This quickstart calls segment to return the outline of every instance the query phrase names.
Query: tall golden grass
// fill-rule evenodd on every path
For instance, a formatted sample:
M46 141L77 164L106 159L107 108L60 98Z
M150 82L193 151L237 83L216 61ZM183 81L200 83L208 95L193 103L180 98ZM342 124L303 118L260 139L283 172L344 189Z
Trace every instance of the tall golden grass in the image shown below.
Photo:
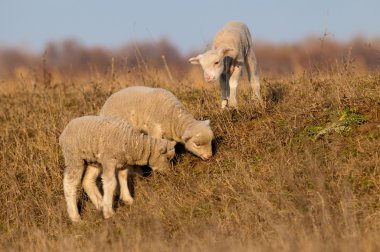
M34 72L23 68L14 78L3 78L0 83L0 251L11 251L240 251L380 251L380 73L355 73L342 65L332 71L322 72L301 71L286 78L268 75L262 75L262 90L266 105L266 110L256 108L248 98L247 80L243 80L239 89L239 113L219 109L219 92L217 86L203 83L200 68L195 68L184 75L169 75L167 70L141 66L130 71L115 70L110 64L111 71L104 73L94 72L81 76L52 72L47 65ZM135 180L135 205L125 206L115 199L116 215L109 220L104 220L82 191L79 203L84 222L75 226L68 220L62 186L64 164L57 139L63 128L72 118L97 113L109 95L123 87L135 84L162 87L171 90L197 118L209 118L216 137L217 148L215 156L207 163L188 153L180 153L170 175L137 176Z

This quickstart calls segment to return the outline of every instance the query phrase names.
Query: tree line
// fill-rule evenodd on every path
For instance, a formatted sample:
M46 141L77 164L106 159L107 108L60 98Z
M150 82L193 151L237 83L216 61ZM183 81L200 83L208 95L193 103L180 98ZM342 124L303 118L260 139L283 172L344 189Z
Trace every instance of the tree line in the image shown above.
M42 67L46 68L50 71L57 72L61 74L79 75L94 72L102 74L112 71L132 71L137 68L144 69L152 68L159 69L167 67L176 75L184 75L192 68L187 61L189 57L201 52L201 50L184 54L174 45L168 39L162 38L158 42L146 41L130 42L119 48L113 49L102 47L88 47L77 41L72 39L59 42L51 42L46 45L42 54L25 51L20 48L0 48L0 78L16 77L21 69L26 69L30 71L36 71ZM326 36L322 38L314 37L307 38L299 42L278 44L262 41L254 41L254 49L259 67L259 71L263 74L285 76L310 71L326 72L335 70L377 72L380 68L380 38L370 40L359 37L354 38L347 42L340 42Z

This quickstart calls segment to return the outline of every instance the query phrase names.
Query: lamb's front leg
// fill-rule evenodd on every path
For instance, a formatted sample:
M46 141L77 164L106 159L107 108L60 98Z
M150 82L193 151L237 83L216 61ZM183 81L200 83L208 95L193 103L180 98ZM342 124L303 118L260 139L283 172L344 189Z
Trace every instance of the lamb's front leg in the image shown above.
M120 197L122 201L130 205L132 204L134 200L131 195L128 186L128 173L132 171L133 170L133 166L126 165L128 166L124 167L123 168L123 169L118 172L118 176L120 187Z
M220 83L221 96L222 100L221 107L223 109L227 107L228 105L228 99L230 95L230 88L228 83L230 78L230 75L226 73L223 73L220 77L219 81Z
M228 105L234 108L237 108L237 104L236 93L237 88L239 84L240 78L241 78L242 68L241 66L237 65L238 66L234 66L234 69L232 74L229 80L230 93L230 97L228 103Z
M113 204L113 196L116 188L117 182L115 174L116 164L117 163L113 160L108 160L104 162L102 162L103 170L102 179L103 183L103 187L104 193L102 206L103 210L103 215L105 219L112 217L114 215L114 211L112 206Z

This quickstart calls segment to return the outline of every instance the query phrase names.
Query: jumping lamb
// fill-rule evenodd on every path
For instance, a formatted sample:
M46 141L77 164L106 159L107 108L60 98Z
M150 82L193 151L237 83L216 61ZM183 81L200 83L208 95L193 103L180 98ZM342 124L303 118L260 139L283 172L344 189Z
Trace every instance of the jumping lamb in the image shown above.
M83 182L83 186L90 199L98 210L102 209L104 218L109 218L115 213L112 207L113 199L113 195L117 184L115 173L118 172L122 200L128 203L133 201L127 186L127 172L128 166L137 165L148 165L154 170L165 172L171 167L171 161L175 154L174 146L177 142L155 138L145 135L131 127L127 122L113 118L102 116L84 116L70 121L63 131L59 138L59 143L62 149L65 162L65 167L63 181L64 193L67 205L67 210L70 218L73 222L80 221L80 216L78 211L76 195L78 187L84 174ZM100 168L102 168L102 178L104 194L103 199L95 183L96 178L100 172ZM86 165L88 169L84 175Z
M209 120L201 121L196 120L193 115L188 112L180 101L169 91L161 88L154 88L142 86L134 86L120 90L109 97L100 111L100 115L104 115L117 117L127 121L134 127L151 136L173 140L184 144L186 149L204 160L209 159L212 155L212 141L214 137L213 133L209 125Z
M257 101L262 105L262 99L260 93L260 85L256 63L256 58L252 48L252 40L250 32L248 28L244 23L233 21L226 24L222 30L217 33L213 41L211 50L209 50L204 53L189 59L189 62L193 64L199 64L203 67L205 81L210 83L219 80L221 92L222 101L221 108L229 107L237 108L236 92L242 72L243 65L245 66L250 84L253 91L252 98Z

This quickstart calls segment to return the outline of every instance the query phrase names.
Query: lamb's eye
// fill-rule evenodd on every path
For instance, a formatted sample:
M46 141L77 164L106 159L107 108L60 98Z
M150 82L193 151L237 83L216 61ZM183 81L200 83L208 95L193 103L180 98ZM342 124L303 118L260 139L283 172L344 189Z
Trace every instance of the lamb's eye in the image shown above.
M221 61L216 61L215 60L214 65L218 65L220 62Z

